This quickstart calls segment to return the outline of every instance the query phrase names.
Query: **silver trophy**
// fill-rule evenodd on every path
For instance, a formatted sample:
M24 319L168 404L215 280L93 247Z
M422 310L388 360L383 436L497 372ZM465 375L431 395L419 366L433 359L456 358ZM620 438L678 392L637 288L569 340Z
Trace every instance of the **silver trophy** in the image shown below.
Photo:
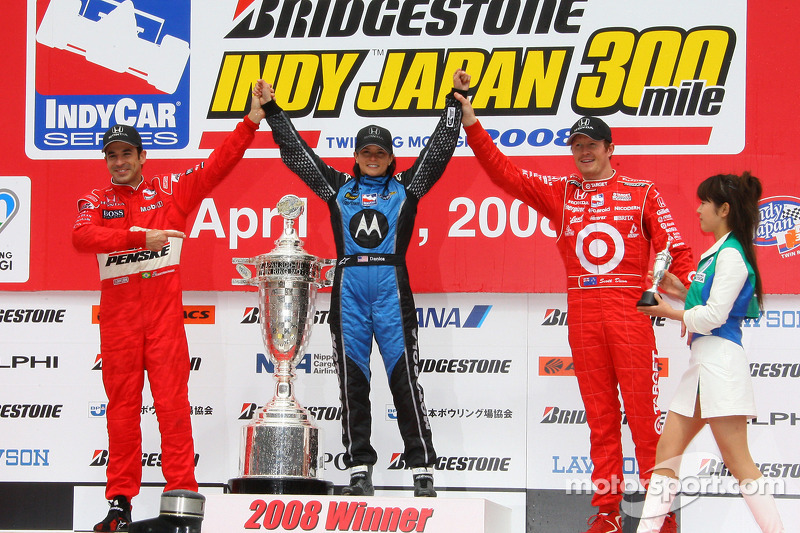
M669 251L673 241L671 237L668 237L665 248L656 255L653 267L653 278L652 287L644 291L640 299L637 303L637 306L656 306L658 303L655 297L659 286L670 266L672 261L672 257Z
M333 267L323 279L322 270L337 263L332 259L321 259L306 253L294 227L294 220L303 213L303 201L292 194L280 199L276 208L284 219L284 229L272 252L252 258L232 258L241 278L231 280L234 285L254 285L259 287L259 317L263 340L269 357L275 368L274 376L277 382L274 398L254 415L253 420L242 429L240 452L240 477L229 480L229 487L232 493L313 494L332 494L333 484L317 478L319 432L307 412L295 399L293 391L294 368L304 356L313 324L317 289L332 284ZM255 266L256 276L246 264Z

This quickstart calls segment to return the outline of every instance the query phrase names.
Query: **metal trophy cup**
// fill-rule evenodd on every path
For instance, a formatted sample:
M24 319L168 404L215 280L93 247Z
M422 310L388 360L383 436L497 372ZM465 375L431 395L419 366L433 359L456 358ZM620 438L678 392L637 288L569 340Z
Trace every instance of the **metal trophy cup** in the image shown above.
M653 283L651 288L644 291L636 306L656 306L658 302L655 297L658 288L666 272L671 265L672 259L669 249L672 244L673 240L668 238L665 249L657 254L654 262L653 271Z
M242 278L232 280L233 285L255 285L259 287L259 307L262 336L269 357L275 368L276 390L273 399L257 412L251 422L243 427L240 449L240 477L229 480L230 492L250 494L333 494L333 484L317 478L318 450L318 428L314 426L307 412L295 399L293 389L294 369L304 355L313 324L316 294L319 287L330 286L333 269L328 269L326 280L322 276L322 269L335 264L335 260L318 258L305 252L294 227L294 220L303 212L303 201L296 196L287 194L278 202L277 209L284 219L284 230L272 252L252 258L232 258ZM257 274L253 278L251 268L244 265L255 265Z

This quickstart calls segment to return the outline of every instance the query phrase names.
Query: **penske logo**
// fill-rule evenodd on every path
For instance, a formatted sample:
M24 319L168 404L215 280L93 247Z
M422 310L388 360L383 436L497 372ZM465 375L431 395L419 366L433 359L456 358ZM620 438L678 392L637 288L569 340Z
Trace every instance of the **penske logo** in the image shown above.
M109 254L105 266L127 264L140 262L167 256L170 250L170 245L166 244L160 251L144 250L139 250L134 252L126 253Z

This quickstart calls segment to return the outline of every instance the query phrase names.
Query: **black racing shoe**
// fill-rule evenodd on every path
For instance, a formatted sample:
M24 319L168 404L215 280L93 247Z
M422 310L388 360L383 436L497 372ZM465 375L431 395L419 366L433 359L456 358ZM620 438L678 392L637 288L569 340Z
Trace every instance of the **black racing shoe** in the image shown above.
M349 485L342 487L342 495L349 496L374 496L374 487L372 483L372 465L360 465L351 468L351 475Z
M104 520L94 526L93 530L97 532L105 532L128 531L128 527L131 521L131 511L132 507L126 496L116 496L113 500L109 501L110 508L108 513Z
M413 476L414 486L414 497L434 497L438 496L434 488L432 468L425 468L423 469L415 469L415 472Z

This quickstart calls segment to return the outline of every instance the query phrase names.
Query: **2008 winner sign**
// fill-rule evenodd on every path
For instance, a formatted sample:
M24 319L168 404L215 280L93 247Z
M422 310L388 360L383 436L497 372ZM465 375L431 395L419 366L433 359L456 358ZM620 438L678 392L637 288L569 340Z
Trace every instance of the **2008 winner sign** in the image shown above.
M207 497L203 530L207 532L250 532L257 530L288 532L372 531L389 532L421 532L436 533L456 531L464 533L503 532L510 531L510 510L487 500L479 499L422 499L405 497L397 498L342 498L330 496L256 495L228 494Z

